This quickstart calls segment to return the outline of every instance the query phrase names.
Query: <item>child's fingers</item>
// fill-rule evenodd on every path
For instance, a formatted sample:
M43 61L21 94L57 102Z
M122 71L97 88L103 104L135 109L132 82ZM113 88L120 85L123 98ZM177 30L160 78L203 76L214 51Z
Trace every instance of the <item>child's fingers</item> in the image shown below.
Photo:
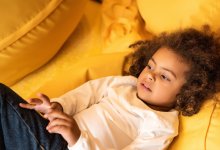
M50 102L50 100L48 96L42 93L39 93L37 94L40 99L47 105L51 105Z
M69 120L69 121L73 118L69 116L61 111L55 110L52 111L44 115L45 118L56 118L65 120Z
M33 104L19 103L19 106L26 109L35 109L35 105Z
M28 100L29 102L30 103L39 105L43 103L41 99L35 98L31 98Z
M54 127L56 126L60 126L71 127L72 123L72 121L70 120L66 120L58 118L56 118L51 121L50 122L47 126L47 128L46 126L47 130L49 130Z
M48 132L53 133L61 134L62 135L63 134L66 129L67 131L67 127L62 125L56 125L58 126L53 126L49 128L47 128Z

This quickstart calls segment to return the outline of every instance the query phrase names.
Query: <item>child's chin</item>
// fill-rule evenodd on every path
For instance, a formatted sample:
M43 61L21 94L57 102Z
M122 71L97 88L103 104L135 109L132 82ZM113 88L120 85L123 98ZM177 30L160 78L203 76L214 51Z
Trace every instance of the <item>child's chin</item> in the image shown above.
M147 97L143 94L141 92L137 94L137 96L140 100L145 101L147 101Z

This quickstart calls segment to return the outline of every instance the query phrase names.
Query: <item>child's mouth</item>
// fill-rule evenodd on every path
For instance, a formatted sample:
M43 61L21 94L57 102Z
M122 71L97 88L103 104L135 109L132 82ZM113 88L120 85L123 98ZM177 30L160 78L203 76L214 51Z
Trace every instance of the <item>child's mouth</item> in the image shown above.
M152 91L149 86L143 83L141 84L144 88L144 89L150 92L152 92Z

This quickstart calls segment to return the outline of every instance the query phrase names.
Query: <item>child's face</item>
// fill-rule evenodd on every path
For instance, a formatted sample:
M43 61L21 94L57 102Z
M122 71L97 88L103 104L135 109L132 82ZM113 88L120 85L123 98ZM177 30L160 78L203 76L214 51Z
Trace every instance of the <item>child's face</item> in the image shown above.
M148 104L155 106L162 110L167 108L169 109L173 107L175 103L176 99L175 99L181 88L186 81L186 72L188 72L190 68L188 64L183 61L183 59L172 51L166 48L161 48L157 50L157 51L152 57L145 68L141 73L138 78L137 87L137 93L139 98Z

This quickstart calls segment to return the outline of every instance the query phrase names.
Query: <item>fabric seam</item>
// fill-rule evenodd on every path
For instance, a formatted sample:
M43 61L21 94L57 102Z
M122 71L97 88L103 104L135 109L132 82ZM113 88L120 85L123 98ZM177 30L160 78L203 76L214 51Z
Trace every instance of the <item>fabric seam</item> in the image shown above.
M211 124L213 117L214 112L216 108L217 100L216 102L216 97L213 99L215 99L214 102L215 102L210 116L209 119L210 117L208 124L208 125L205 136L204 141L204 150L207 150L207 140L209 132L211 125Z
M13 43L29 32L38 25L45 20L45 18L51 14L56 8L60 6L61 2L65 1L64 0L60 0L54 1L49 2L42 10L26 23L19 28L15 31L1 40L0 43L0 52L3 52L5 48ZM28 32L23 32L26 31Z

